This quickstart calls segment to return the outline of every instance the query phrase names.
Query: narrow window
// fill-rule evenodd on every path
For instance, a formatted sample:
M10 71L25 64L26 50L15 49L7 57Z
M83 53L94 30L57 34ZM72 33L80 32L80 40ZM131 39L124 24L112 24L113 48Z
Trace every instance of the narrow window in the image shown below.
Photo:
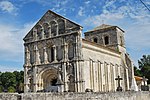
M43 24L44 29L44 33L45 37L48 37L49 35L49 25L46 23Z
M98 42L97 38L94 38L94 42L97 43Z
M123 39L121 35L120 37L120 44L122 47L123 43Z
M52 46L51 51L51 61L54 61L54 50Z
M110 37L106 36L104 38L105 45L108 45L109 43L109 38Z
M57 25L55 21L52 21L51 24L51 32L52 36L56 36L57 34Z

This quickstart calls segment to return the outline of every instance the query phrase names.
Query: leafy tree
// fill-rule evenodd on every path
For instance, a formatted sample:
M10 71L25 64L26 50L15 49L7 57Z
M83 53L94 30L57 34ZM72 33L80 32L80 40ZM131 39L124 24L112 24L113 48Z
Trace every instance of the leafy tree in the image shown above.
M150 84L150 55L143 55L143 57L139 60L138 61L139 67L142 74L144 76L147 78L148 78L148 84Z
M134 68L134 75L137 76L143 76L140 69L138 69L135 65Z
M0 78L1 82L1 84L3 87L3 88L7 90L9 86L13 86L14 87L16 82L15 75L13 73L9 72L4 72L6 73L2 73Z
M24 78L24 72L22 71L18 72L20 71L16 71L12 72L0 72L0 92L8 91L9 92L23 92L23 88Z
M16 88L15 86L16 91L20 91L19 88L20 84L23 83L23 73L24 75L23 71L17 72L19 71L14 71L13 74L15 75L16 81Z

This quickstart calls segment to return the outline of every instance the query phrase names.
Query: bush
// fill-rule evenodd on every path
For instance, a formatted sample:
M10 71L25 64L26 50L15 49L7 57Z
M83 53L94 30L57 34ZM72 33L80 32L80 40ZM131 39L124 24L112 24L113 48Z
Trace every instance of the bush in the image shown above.
M0 86L0 93L3 92L3 88L4 87Z
M15 88L11 86L9 87L8 88L8 92L13 93L15 92Z

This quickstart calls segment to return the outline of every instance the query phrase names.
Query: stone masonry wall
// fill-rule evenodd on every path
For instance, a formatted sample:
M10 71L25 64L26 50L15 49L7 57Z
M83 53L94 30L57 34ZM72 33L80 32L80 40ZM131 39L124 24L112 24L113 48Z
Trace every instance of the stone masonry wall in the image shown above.
M12 93L0 93L0 100L150 100L150 92L137 92L130 91L126 92L121 92L105 93L90 93L92 92L86 93L26 93L22 94Z

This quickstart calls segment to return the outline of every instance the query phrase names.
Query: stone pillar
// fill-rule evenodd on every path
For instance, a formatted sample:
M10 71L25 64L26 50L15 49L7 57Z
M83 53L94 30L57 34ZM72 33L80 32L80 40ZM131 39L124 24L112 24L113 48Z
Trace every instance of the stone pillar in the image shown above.
M136 91L138 91L138 87L135 80L134 75L134 66L132 60L131 62L131 67L132 75L132 79L131 90Z
M28 71L28 67L26 66L24 66L24 93L27 93L29 90L29 81L27 71Z
M64 43L64 55L63 53L64 57L64 61L67 61L68 59L68 44L66 43Z
M35 65L33 68L33 86L34 84L33 88L33 92L37 92L37 74L36 76L37 72L37 67Z
M25 66L31 66L30 59L30 52L27 46L25 46Z
M101 75L100 73L101 85L101 91L104 91L103 88L104 77L103 76L104 70L103 72L104 68L103 65L104 65L101 61L100 63L100 67Z
M66 69L67 64L66 63L62 63L63 72L63 76L64 88L63 90L67 92L68 91L68 87L67 80L68 82Z
M50 63L48 61L47 48L48 47L44 47L44 64Z
M34 28L33 31L33 38L36 42L37 38L37 29Z
M116 84L115 78L117 78L117 68L115 64L113 69L114 71L114 91L116 91L117 87L117 82Z
M73 52L74 50L73 55L75 61L78 57L77 56L78 51L77 48L77 43L75 43L77 42L73 43Z
M102 74L101 67L101 63L102 62L98 61L98 90L101 91L102 91Z
M126 87L127 85L126 90L129 90L129 78L128 73L128 69L125 69L126 79Z
M54 61L52 62L56 62L57 61L56 54L56 46L54 44L52 47L54 51Z
M78 78L79 80L78 71L79 73L78 66L78 62L74 62L74 66L75 76L75 92L79 92L79 83L77 82L79 82Z
M49 25L48 30L49 38L51 38L51 27Z
M56 24L56 35L57 37L59 33L58 29L59 31L58 27L58 24Z
M34 65L36 65L40 64L40 56L39 51L37 45L35 45L34 48Z

